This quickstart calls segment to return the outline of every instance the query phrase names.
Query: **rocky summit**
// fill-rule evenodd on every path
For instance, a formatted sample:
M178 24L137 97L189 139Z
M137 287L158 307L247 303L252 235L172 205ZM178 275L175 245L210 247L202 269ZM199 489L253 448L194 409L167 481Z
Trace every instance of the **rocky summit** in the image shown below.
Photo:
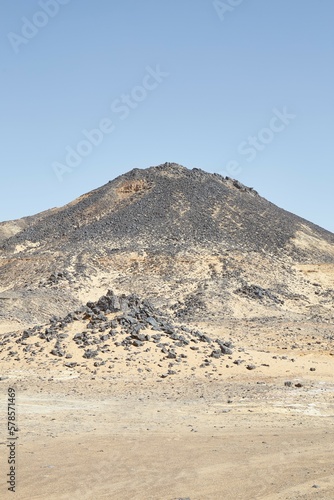
M327 231L270 203L254 190L233 179L195 169L190 170L173 162L144 169L135 169L80 197L62 208L55 208L33 216L0 224L1 258L0 318L6 331L45 323L53 316L64 316L89 301L96 300L110 289L119 294L135 294L146 299L176 321L207 321L218 322L225 318L304 317L316 317L325 322L333 318L334 281L334 235Z

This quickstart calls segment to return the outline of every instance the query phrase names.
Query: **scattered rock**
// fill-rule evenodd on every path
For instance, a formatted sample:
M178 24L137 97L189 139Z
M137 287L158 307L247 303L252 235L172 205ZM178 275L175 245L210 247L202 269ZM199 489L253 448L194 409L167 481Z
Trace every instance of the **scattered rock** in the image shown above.
M88 350L86 350L83 356L84 358L89 359L96 357L98 355L98 351Z

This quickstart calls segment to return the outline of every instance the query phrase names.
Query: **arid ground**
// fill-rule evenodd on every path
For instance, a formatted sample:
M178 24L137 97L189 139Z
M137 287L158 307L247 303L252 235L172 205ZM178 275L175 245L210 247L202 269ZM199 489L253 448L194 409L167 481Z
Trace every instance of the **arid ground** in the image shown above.
M101 372L94 376L89 369L77 370L55 368L46 375L42 367L29 368L25 365L2 365L1 393L2 397L1 426L5 437L7 387L14 386L17 392L17 407L19 430L17 486L16 499L89 499L100 498L125 500L222 499L301 500L334 498L333 453L334 431L334 387L333 380L334 350L319 341L320 336L308 336L305 324L299 337L299 347L292 350L289 335L282 341L282 336L271 327L265 343L245 326L233 335L235 346L243 345L244 350L224 359L224 364L217 372L192 375L186 371L162 379L148 372L144 375L119 364L115 372ZM5 475L1 473L1 498L12 498L13 494L6 494ZM7 470L6 453L1 454L1 471ZM247 362L257 367L252 370L245 369ZM238 365L232 362L241 358L246 362Z
M0 223L0 498L31 500L178 500L334 500L334 234L277 207L236 180L170 163L142 170L135 169L66 205L24 219ZM8 389L16 390L17 434L16 493L8 491Z

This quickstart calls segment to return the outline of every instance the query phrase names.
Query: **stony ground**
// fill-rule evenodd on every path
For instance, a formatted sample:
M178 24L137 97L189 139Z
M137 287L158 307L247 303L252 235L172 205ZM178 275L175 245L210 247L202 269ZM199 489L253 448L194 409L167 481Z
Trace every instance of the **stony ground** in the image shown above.
M20 499L88 499L101 498L149 500L201 499L328 500L334 497L333 464L334 370L333 326L315 321L229 321L217 327L209 324L177 325L158 313L149 303L134 296L118 297L110 291L98 301L85 306L65 318L54 318L50 325L2 336L1 367L1 428L5 430L6 394L9 386L16 387L19 429L19 479L16 497ZM3 474L0 479L1 498L6 498L4 479ZM2 456L1 471L6 469L6 451Z

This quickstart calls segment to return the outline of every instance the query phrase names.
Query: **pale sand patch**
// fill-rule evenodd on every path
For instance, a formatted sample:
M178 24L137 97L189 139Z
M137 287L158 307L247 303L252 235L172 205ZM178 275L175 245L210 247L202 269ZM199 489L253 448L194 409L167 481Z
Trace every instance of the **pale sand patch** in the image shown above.
M0 324L0 334L4 334L9 332L13 332L18 330L24 328L24 324L23 326L22 323L18 321L13 319L14 320L2 320ZM1 300L0 302L1 304Z
M301 224L302 229L296 232L295 238L292 241L297 248L315 252L315 255L320 251L328 254L334 256L334 245L329 243L325 240L315 236L307 226Z
M325 288L329 288L334 289L334 264L320 263L322 264L298 264L293 267L308 277L308 279L321 285Z
M20 244L16 245L14 250L13 253L14 254L15 254L31 250L40 247L41 243L39 242L34 242L27 240L26 239L25 244Z
M13 236L21 232L24 227L24 226L17 221L5 221L0 224L0 235L3 240L4 240Z

